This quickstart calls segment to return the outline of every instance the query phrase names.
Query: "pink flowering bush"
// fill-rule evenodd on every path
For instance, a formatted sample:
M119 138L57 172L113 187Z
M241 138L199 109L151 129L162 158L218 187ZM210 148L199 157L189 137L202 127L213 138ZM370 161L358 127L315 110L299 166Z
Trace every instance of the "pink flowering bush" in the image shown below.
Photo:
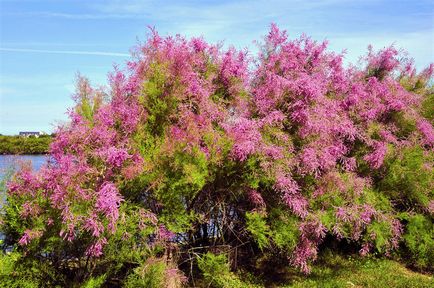
M243 267L258 275L259 262L294 267L307 274L321 249L341 246L365 256L372 253L389 257L409 256L411 264L423 269L432 267L434 241L432 237L434 197L433 166L433 139L432 94L433 65L418 74L410 60L392 46L379 51L370 48L357 66L343 66L344 55L327 51L327 42L319 43L306 36L292 40L273 24L256 58L251 57L247 51L207 44L202 38L162 37L152 29L148 40L134 49L133 56L124 69L115 69L109 76L109 87L94 89L86 78L78 76L75 108L69 110L70 122L59 128L50 149L50 160L39 172L21 169L10 178L5 189L7 197L0 225L5 237L3 246L19 255L14 265L22 268L41 263L39 274L48 286L96 281L105 285L157 287L163 283L177 287L201 277L201 267L212 267L205 259L228 259L233 267ZM226 257L212 257L210 253L227 253ZM231 280L236 274L226 273Z

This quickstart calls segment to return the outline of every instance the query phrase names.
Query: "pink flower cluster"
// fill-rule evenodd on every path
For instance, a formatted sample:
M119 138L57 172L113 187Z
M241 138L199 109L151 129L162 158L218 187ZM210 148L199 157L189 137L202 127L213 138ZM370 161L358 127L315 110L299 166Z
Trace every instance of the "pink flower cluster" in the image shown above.
M101 187L97 195L97 200L95 205L96 211L100 212L108 218L109 222L109 226L110 230L114 231L116 222L119 216L118 207L119 209L120 204L123 200L116 187L113 183L105 182Z
M126 149L113 147L109 147L107 150L103 151L100 152L101 157L106 160L109 165L115 167L121 167L124 162L131 157Z
M19 240L18 244L24 246L24 245L28 245L33 239L36 239L42 236L42 231L32 230L27 229L24 233L20 240Z
M380 168L383 163L385 157L387 152L387 148L386 143L382 142L376 142L372 145L374 146L374 151L371 153L366 155L364 158L370 165L372 168L376 169Z
M310 221L308 222L303 222L299 228L301 233L300 240L290 260L293 265L300 268L306 274L310 273L310 268L307 261L315 260L317 256L318 246L322 241L326 234L326 229L320 222L314 221Z

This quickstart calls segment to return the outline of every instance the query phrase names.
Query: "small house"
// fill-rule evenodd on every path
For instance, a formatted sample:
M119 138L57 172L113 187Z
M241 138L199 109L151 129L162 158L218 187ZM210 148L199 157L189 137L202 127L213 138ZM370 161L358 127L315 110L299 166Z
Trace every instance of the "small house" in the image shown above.
M31 132L28 131L24 132L19 132L19 136L26 137L32 136L37 137L39 137L41 135L40 132Z

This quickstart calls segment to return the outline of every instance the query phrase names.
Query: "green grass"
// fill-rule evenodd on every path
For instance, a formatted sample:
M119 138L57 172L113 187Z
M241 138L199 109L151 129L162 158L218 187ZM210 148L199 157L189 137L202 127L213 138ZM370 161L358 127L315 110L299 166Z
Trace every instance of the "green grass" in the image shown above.
M434 287L434 281L432 275L418 273L408 269L403 265L395 261L386 259L366 258L345 258L339 255L334 255L330 252L320 257L318 263L314 266L310 275L306 277L289 273L287 281L289 283L282 286L274 286L279 288L300 287L390 287L415 288L424 287Z

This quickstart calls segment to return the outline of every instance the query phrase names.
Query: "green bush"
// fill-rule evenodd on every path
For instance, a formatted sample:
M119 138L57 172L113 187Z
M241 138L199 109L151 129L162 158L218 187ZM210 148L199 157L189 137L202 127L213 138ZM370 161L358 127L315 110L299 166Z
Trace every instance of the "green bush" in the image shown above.
M211 286L217 288L242 288L255 287L255 285L250 283L245 282L239 279L236 274L230 271L230 267L226 255L223 254L217 255L209 252L198 258L198 268L202 271L204 279L206 282L207 287Z
M15 288L28 288L51 287L62 287L60 286L62 276L57 274L51 265L47 263L41 262L34 259L25 259L20 252L14 252L16 251L7 253L0 252L0 287Z
M411 253L410 255L411 263L419 268L433 270L434 264L434 225L432 219L426 216L420 214L416 214L405 218L409 222L406 226L406 230L403 236L404 241L405 245Z
M92 277L88 280L82 285L82 288L99 288L103 286L106 280L106 275L104 274L96 277Z
M132 273L127 277L123 285L124 287L133 288L139 287L148 288L171 287L180 287L181 281L175 277L167 277L169 276L167 272L168 268L167 264L161 259L150 258L138 267L134 269Z
M266 221L260 213L256 212L249 212L247 213L246 214L246 221L247 229L252 235L261 250L266 247L269 243L268 239L269 233L269 228L266 222Z
M400 210L416 209L422 211L426 210L431 200L434 199L433 173L428 163L433 163L434 157L433 151L428 152L417 146L406 148L399 152L395 155L386 160L386 173L383 179L378 184L380 190L390 197L395 205Z

